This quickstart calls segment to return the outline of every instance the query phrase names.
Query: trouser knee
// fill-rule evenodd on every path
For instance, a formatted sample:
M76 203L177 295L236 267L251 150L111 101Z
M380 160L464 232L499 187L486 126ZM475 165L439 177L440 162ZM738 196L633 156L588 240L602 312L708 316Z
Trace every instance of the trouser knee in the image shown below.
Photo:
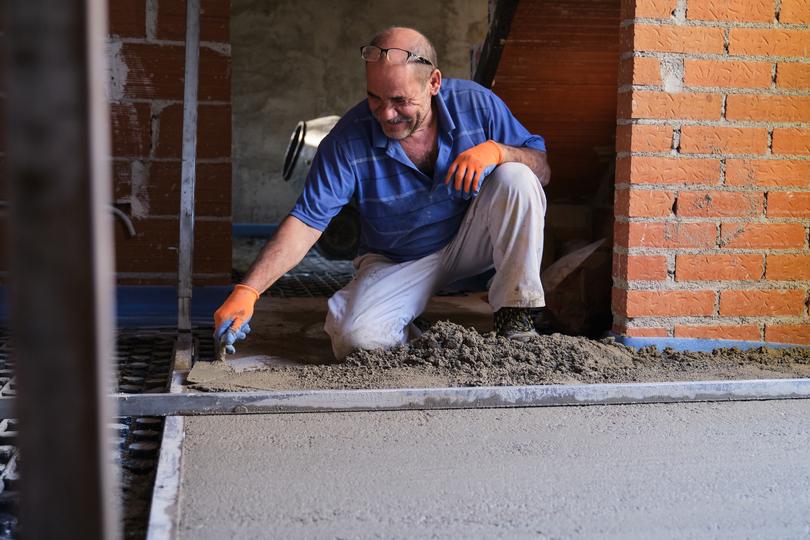
M526 164L512 162L502 164L495 168L486 181L493 184L494 191L525 196L535 196L540 190L540 183L533 171Z
M327 318L324 328L331 339L333 352L337 359L341 360L355 349L366 349L389 348L403 342L403 329L401 324L388 328L377 321L369 321L358 318L345 317L340 321L330 313Z

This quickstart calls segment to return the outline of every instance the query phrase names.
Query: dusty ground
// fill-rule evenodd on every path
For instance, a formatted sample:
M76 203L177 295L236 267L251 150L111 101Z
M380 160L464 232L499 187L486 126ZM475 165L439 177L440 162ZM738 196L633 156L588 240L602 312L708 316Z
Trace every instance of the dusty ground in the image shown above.
M668 349L661 351L653 347L634 349L617 343L611 339L597 340L556 334L541 336L525 343L506 340L491 332L483 333L444 320L436 324L419 338L406 345L387 350L356 351L342 363L311 365L262 365L240 371L225 363L198 363L189 376L189 383L199 390L312 389L508 385L662 381L810 377L810 350L797 348L785 349L718 349L711 353L676 352Z

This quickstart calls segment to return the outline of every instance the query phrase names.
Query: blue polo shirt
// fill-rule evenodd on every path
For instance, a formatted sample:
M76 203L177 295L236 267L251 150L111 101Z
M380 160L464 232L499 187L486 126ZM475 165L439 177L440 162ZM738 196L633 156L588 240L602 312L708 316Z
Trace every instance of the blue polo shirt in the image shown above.
M399 142L387 137L372 114L366 100L353 107L321 142L313 161L303 191L290 214L310 226L323 231L335 215L354 197L361 221L360 255L367 252L379 253L397 262L417 259L434 253L449 243L457 232L471 200L443 183L447 170L458 154L489 139L508 145L546 151L544 139L527 131L511 113L503 101L490 91L472 81L444 79L439 93L434 98L438 115L438 156L432 178L419 170L406 155Z

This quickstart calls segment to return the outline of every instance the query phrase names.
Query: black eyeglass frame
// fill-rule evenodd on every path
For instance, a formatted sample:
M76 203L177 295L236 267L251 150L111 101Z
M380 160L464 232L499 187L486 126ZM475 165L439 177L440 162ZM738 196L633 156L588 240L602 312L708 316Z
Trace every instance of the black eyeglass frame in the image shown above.
M380 60L384 55L387 60L388 58L388 51L393 50L403 51L409 55L404 63L404 64L411 63L417 63L429 65L435 68L435 65L428 59L424 57L407 50L395 47L387 48L382 48L375 45L369 45L360 46L361 58L362 59L367 62L375 62ZM376 60L370 60L365 57L363 51L370 47L374 47L380 51L380 57Z

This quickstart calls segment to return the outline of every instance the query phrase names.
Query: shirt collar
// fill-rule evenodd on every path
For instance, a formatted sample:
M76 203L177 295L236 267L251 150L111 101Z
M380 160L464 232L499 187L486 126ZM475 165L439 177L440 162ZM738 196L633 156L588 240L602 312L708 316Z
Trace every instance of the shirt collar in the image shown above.
M441 91L434 97L437 105L437 110L439 114L440 126L445 132L449 133L457 128L448 110Z
M434 97L437 108L440 129L441 127L445 132L449 133L457 128L448 110L441 91ZM390 141L383 131L378 121L374 116L369 109L369 113L372 120L372 138L373 146L379 148L387 148Z

